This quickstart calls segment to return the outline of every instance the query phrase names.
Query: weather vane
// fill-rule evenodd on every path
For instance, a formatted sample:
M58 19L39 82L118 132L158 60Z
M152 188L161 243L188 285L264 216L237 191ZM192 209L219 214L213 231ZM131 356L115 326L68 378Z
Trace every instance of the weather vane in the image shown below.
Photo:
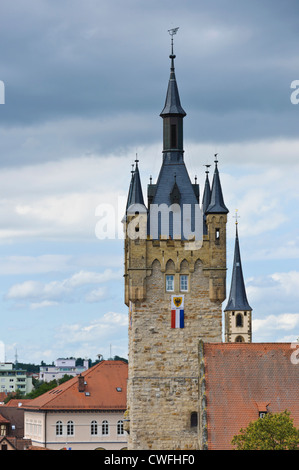
M170 34L171 38L171 53L173 57L173 37L177 32L179 28L180 27L176 27L176 28L169 29L168 32Z

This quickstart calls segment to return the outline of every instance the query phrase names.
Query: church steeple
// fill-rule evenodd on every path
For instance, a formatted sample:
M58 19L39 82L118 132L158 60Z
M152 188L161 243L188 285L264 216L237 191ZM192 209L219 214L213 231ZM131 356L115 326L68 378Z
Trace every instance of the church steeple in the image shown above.
M243 275L240 251L238 232L238 224L236 221L236 228L235 243L233 267L230 292L228 302L225 310L226 320L225 322L226 326L226 342L251 342L251 315L252 309L248 302Z
M163 120L163 152L176 151L183 151L183 118L187 115L181 105L177 83L175 74L174 59L176 57L173 52L173 35L177 33L178 28L169 30L171 37L171 53L169 57L171 60L170 75L166 97L164 108L160 114Z
M235 247L234 252L233 271L232 276L230 293L228 302L225 311L230 310L252 310L248 302L246 292L242 268L241 257L240 252L238 232L237 223L236 224Z

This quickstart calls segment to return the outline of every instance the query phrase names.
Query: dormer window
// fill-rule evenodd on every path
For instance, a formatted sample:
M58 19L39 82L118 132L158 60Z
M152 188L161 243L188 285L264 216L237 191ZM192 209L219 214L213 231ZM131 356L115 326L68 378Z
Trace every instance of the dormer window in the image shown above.
M257 406L259 415L259 418L263 418L267 415L268 411L268 407L269 403L267 402L256 402Z

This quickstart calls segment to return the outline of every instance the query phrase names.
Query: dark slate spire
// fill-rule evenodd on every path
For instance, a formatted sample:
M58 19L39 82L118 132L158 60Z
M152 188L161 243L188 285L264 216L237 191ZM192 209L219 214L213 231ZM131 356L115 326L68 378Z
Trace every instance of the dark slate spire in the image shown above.
M150 235L158 239L162 236L172 237L175 235L180 235L182 239L187 239L195 229L195 210L198 206L199 189L198 184L192 184L183 158L183 119L186 114L181 105L174 70L173 37L178 28L168 31L172 37L171 44L171 71L170 76L164 109L160 114L163 120L163 161L157 181L155 185L150 184L148 187L148 197L151 202L151 207L165 205L169 207L173 204L179 204L181 211L181 224L180 233L174 231L173 222L170 213L169 220L169 232L165 233L162 222L162 216L151 219L148 228ZM184 227L184 223L188 218L190 227ZM191 219L187 214L188 208L191 208Z
M139 171L137 158L136 157L135 164L135 169L136 170L132 171L132 176L129 189L127 204L127 209L133 204L139 204L144 205L144 202L142 189Z
M236 224L236 233L235 246L233 267L233 271L232 276L230 293L229 298L225 311L252 311L252 309L248 303L243 275L242 268L240 252L239 241L238 237L237 222Z
M133 183L134 179L134 174L135 172L133 168L134 166L134 164L132 164L131 177L131 179L128 194L126 207L126 211L131 204L132 194Z
M164 107L160 115L162 117L168 115L179 115L183 117L187 115L181 105L175 74L174 60L176 56L174 55L173 50L173 35L177 33L178 28L169 31L171 36L171 53L169 57L171 60L170 76L169 80L167 93Z
M211 191L209 179L209 173L208 168L212 165L204 165L207 167L205 184L202 202L203 222L203 234L207 234L208 232L206 222L206 211L209 205L210 205L211 197Z
M183 118L187 115L181 105L175 73L174 62L175 56L173 52L173 35L177 33L178 28L174 29L169 31L171 38L171 52L170 56L171 62L170 75L164 108L160 114L163 120L163 149L164 157L173 160L183 159Z
M211 192L209 179L208 175L209 175L208 167L209 169L210 165L204 165L207 167L205 184L202 202L202 209L204 214L210 204L211 198Z
M217 213L225 213L225 214L229 212L226 206L225 207L222 191L219 174L217 163L219 162L216 158L215 163L215 168L213 180L212 184L211 197L210 203L207 209L206 210L206 214ZM217 154L215 154L215 157L217 157Z

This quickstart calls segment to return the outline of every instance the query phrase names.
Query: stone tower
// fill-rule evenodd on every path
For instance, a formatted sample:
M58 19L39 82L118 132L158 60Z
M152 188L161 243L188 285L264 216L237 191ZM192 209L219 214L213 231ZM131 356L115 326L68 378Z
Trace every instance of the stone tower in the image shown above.
M160 115L163 121L163 141L162 164L156 184L150 183L147 189L147 208L144 202L139 170L138 159L132 175L128 196L126 215L123 220L125 232L125 302L129 309L129 362L127 426L129 431L128 448L132 450L163 449L198 449L198 401L199 391L198 348L199 340L217 342L222 341L222 303L226 296L226 224L228 210L224 203L216 158L212 188L207 175L204 194L200 205L199 185L191 183L184 160L183 139L183 120L186 114L181 105L175 73L173 48L172 46L170 75L164 108ZM196 225L202 226L201 236L197 236Z
M249 304L247 298L242 268L238 232L238 224L236 221L236 230L234 255L233 268L230 293L227 305L225 309L225 342L243 342L250 343L252 340L252 309Z

